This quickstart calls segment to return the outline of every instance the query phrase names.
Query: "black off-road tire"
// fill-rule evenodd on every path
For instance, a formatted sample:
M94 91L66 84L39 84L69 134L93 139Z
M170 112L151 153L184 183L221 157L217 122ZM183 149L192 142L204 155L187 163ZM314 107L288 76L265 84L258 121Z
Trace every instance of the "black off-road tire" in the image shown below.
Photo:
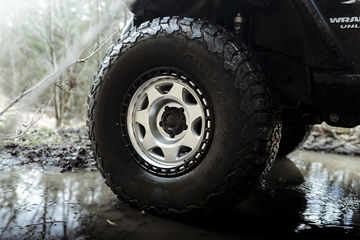
M169 215L182 215L207 212L218 209L230 208L257 186L261 177L269 168L276 155L280 139L281 129L278 104L265 79L255 58L246 47L235 44L231 35L221 28L200 20L174 17L165 17L146 22L133 29L109 49L97 74L89 96L88 127L94 153L98 166L108 185L119 198L137 208L147 211ZM146 78L146 73L158 68L175 69L174 74L179 71L187 75L201 89L209 101L208 108L211 112L211 126L208 130L213 136L207 140L208 148L202 152L203 157L191 167L174 175L162 175L154 169L146 169L127 139L126 120L126 104L138 85L139 78Z
M309 135L311 131L311 126L295 126L283 127L282 130L280 145L279 146L278 157L282 157L286 156L292 152L303 143L305 142Z

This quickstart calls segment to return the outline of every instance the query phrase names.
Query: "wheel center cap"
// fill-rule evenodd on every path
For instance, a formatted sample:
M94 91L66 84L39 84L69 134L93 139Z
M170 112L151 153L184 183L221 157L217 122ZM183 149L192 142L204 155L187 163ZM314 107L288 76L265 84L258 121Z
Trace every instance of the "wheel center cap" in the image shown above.
M177 135L183 132L183 131L187 129L186 120L186 119L183 108L170 107L166 106L165 109L164 113L162 114L161 121L159 124L167 134L169 134L171 138L173 138Z
M171 129L176 127L178 124L179 119L178 116L173 115L175 114L172 114L168 115L165 121L165 125L169 128Z

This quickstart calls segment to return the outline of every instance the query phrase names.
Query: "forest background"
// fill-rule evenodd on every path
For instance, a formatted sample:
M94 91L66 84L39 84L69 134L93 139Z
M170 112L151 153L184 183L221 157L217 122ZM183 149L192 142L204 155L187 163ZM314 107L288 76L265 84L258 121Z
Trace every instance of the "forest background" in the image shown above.
M132 15L126 7L124 1L114 0L14 0L0 0L0 140L16 137L23 134L34 125L41 123L49 127L56 128L69 125L84 124L86 120L87 97L95 74L107 49L121 36L121 32Z

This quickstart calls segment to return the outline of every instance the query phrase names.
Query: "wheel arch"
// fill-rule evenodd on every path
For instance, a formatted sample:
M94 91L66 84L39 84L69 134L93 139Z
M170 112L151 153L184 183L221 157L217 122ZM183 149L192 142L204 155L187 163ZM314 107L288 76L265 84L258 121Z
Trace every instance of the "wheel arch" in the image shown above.
M345 55L321 15L315 1L303 0L299 1L275 0L199 0L195 3L191 0L136 0L127 4L135 16L135 25L138 25L144 21L158 17L171 16L176 16L196 18L200 18L221 26L232 32L234 28L233 24L235 15L239 12L245 21L244 27L246 32L244 37L248 45L278 54L297 58L311 67L330 69L348 67Z
M242 26L243 30L239 38L259 57L265 72L272 84L278 91L282 97L282 103L285 109L289 107L312 117L306 120L306 124L314 124L321 121L323 108L316 97L316 74L324 72L351 73L351 67L336 37L332 32L318 7L318 1L314 0L222 0L200 0L195 4L190 0L137 0L130 6L135 15L135 26L154 17L171 16L183 16L195 18L201 18L220 26L234 33L234 18L239 12L243 19Z

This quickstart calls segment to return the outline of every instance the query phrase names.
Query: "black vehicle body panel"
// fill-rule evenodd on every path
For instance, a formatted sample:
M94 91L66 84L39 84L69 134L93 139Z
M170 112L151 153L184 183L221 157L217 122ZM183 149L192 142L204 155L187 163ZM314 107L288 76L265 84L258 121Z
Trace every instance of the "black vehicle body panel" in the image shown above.
M243 19L241 35L239 38L255 51L259 57L266 72L274 86L281 94L285 124L311 124L326 121L330 124L340 126L350 127L360 124L360 79L360 0L344 0L217 0L136 0L129 6L135 15L135 25L155 17L168 16L178 16L202 18L233 31L234 18L239 12Z
M328 26L333 33L335 38L338 42L338 44L348 60L353 71L360 74L360 1L356 0L354 4L342 4L347 1L332 1L318 0L319 10L321 14L327 21ZM351 18L352 21L348 23L340 21L340 23L332 23L330 22L336 18ZM349 19L341 19L344 21ZM343 28L348 27L350 28Z

